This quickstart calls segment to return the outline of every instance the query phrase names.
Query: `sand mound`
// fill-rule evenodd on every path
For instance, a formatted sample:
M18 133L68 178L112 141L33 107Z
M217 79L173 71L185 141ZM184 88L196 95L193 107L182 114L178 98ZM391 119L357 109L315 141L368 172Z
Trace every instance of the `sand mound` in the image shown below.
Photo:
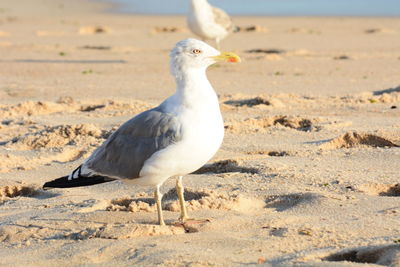
M39 124L32 120L28 119L24 119L18 118L20 119L8 119L1 121L1 118L0 121L0 147L8 142L18 136L26 135L28 133L36 132L41 127Z
M110 100L109 100L102 103L100 104L105 106L104 111L109 114L107 115L114 116L119 116L132 114L136 114L140 112L142 112L153 107L151 104L142 101L136 100L128 102L129 103L125 102Z
M332 149L349 148L366 146L377 147L398 147L399 145L392 141L388 139L374 134L362 133L352 132L348 132L341 136L333 139L319 146L322 149Z
M44 130L30 134L14 139L12 142L13 147L20 149L30 149L53 148L61 148L66 145L86 144L87 145L98 145L108 136L108 132L99 129L95 126L91 124L79 124L77 125L72 125L46 126Z
M110 100L103 100L99 101L78 103L72 98L67 96L68 97L62 97L55 102L31 101L21 103L14 105L4 106L0 106L0 117L11 118L9 117L24 116L46 115L61 112L82 112L87 113L88 116L119 116L139 113L152 107L152 105L142 101L136 100L125 102Z
M94 148L91 147L83 149L78 149L75 147L69 146L59 148L55 148L54 151L46 151L43 153L35 153L34 155L24 156L19 156L8 153L4 154L0 154L0 173L8 172L14 170L22 171L23 170L30 170L53 162L64 163L74 161L82 157L86 154L92 151Z
M103 100L105 101L91 102L87 103L83 103L78 107L78 111L83 112L88 116L93 117L109 117L130 115L134 115L138 113L142 112L153 107L153 106L145 102L136 100L127 102L116 101L112 100Z
M217 173L228 173L233 172L248 173L255 174L259 172L259 170L255 168L241 166L240 162L236 160L228 159L229 160L224 160L205 165L198 170L192 173L196 174Z
M188 188L185 192L186 207L190 211L209 209L226 210L233 210L243 212L248 212L256 210L262 209L265 205L263 201L256 199L250 199L240 195L236 194L231 194L206 190L200 191L195 191ZM165 204L165 209L171 211L176 212L180 211L180 206L178 200L171 202ZM176 196L176 189L172 189L167 193L165 194L167 199L171 198Z
M320 106L322 102L326 105L332 105L337 106L338 104L343 105L344 100L339 97L319 97L307 95L300 95L288 93L281 93L277 94L265 94L253 95L239 94L229 95L229 94L220 96L220 104L223 111L236 110L240 110L243 108L253 108L265 110L285 109L292 109L298 107L305 107L307 108ZM279 54L263 54L262 58L268 57L271 60L279 58ZM349 96L348 102L354 103L356 96ZM295 72L294 75L302 75L298 72ZM371 97L373 93L368 93L369 97ZM279 75L283 73L277 72L276 75ZM369 103L366 99L365 103Z
M98 146L109 136L110 131L101 130L92 124L80 124L76 125L45 126L44 129L23 135L15 138L11 141L1 143L0 147L4 147L12 152L0 153L0 172L7 172L11 170L29 170L41 166L55 162L62 163L74 161L93 151Z
M363 104L368 103L368 104L379 103L396 103L400 102L400 86L386 89L370 92L366 92L358 94L345 96L339 98L341 102L348 103L359 103Z
M366 92L342 96L317 97L313 96L280 93L280 94L269 95L263 94L254 96L241 94L227 95L220 96L221 106L223 111L235 109L246 108L268 109L287 108L304 107L308 108L313 107L320 107L321 103L325 106L331 106L333 107L349 105L369 104L380 103L400 103L400 86L371 92ZM272 49L270 54L266 53L265 52L262 58L266 57L271 60L278 59L280 58L279 54L274 54ZM335 59L349 59L349 56L340 56ZM299 73L295 73L297 76ZM277 74L282 74L278 72Z
M275 126L279 126L297 130L302 131L308 131L317 130L320 128L314 125L318 121L315 119L311 120L311 119L304 118L292 116L286 116L285 115L281 116L266 117L248 118L243 121L239 120L232 120L225 123L225 128L228 132L235 133L249 133L260 132L270 127Z
M51 155L47 157L42 157L45 163L50 162L55 162L62 163L71 162L77 160L93 150L94 150L94 148L84 149L78 149L74 147L72 147L68 146L63 148L54 155Z
M37 193L37 189L36 188L32 186L22 185L6 185L8 186L4 186L0 187L0 199L13 198L20 196L29 196L33 195Z
M273 120L273 125L282 125L282 126L298 130L305 131L309 131L311 130L313 126L313 122L311 120L297 117L279 116Z
M12 243L10 244L17 243L26 242L30 239L44 238L42 237L44 236L40 234L46 231L45 230L37 228L38 227L22 227L18 225L2 225L4 226L0 226L0 241L3 243Z
M395 196L400 197L400 184L381 184L373 183L371 184L364 184L357 187L358 190L365 193L369 195L390 196Z
M184 195L187 209L190 211L214 209L219 210L231 210L247 212L264 207L264 202L256 199L249 199L240 195L211 191L207 190L199 191L193 190L189 188L185 188ZM112 200L111 205L107 207L107 210L114 211L145 212L155 212L156 210L154 200L151 195L146 197L146 194L141 194L139 198L132 198L128 197ZM176 189L172 189L163 195L163 209L174 212L180 212L180 206L177 198Z
M398 266L400 263L400 245L396 244L391 245L379 246L367 247L363 247L351 249L347 249L343 251L335 253L324 258L321 260L328 261L343 261L361 263L370 263L387 266Z
M385 103L400 102L400 86L397 87L376 91L373 92L373 95L378 98L376 99L379 101Z
M53 113L66 111L71 109L70 105L60 103L46 102L39 101L37 102L29 101L27 102L19 103L19 104L2 107L0 109L0 117L6 118L18 116L25 116L40 115L49 114Z
M154 198L143 193L142 193L133 198L129 197L125 197L117 199L112 200L110 205L106 208L106 210L111 211L119 211L140 212L155 212L156 208Z

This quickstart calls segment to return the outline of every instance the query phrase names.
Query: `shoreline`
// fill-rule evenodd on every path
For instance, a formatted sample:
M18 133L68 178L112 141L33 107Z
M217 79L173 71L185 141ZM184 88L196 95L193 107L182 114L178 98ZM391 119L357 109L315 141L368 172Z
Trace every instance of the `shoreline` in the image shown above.
M373 13L367 14L358 14L354 13L344 14L336 13L338 14L320 13L316 12L307 14L285 13L276 14L270 13L256 13L250 14L230 13L228 12L230 16L239 17L362 17L379 18L383 17L394 18L399 18L400 14L371 14ZM156 16L185 16L187 12L172 13L174 12L164 13L160 12L156 13L147 12L136 12L128 8L129 11L124 11L124 7L129 7L129 4L123 3L114 2L111 0L92 0L97 2L109 3L114 6L109 9L109 12L119 14L124 14Z

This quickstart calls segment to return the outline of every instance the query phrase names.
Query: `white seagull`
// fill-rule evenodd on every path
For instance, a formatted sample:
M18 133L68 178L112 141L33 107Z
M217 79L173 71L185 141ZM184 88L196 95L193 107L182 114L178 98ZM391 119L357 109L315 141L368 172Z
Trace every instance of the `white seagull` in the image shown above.
M222 142L224 134L224 127L217 96L206 75L206 68L218 61L239 62L240 58L235 53L222 53L203 42L195 39L187 39L177 43L170 55L171 74L175 77L177 86L176 93L169 97L157 107L139 114L123 124L81 165L69 175L54 180L44 184L43 188L65 188L92 185L120 179L129 184L151 186L155 187L155 198L158 214L158 221L160 225L165 225L162 213L160 187L169 177L177 176L176 187L181 209L180 221L184 222L189 219L184 203L182 177L197 170L207 162L218 150Z
M218 8L212 6L205 0L191 0L190 10L188 14L187 21L189 27L192 32L197 35L204 40L210 39L215 40L218 50L220 47L220 41L228 36L230 32L232 32L234 28L233 24L229 16L222 10Z

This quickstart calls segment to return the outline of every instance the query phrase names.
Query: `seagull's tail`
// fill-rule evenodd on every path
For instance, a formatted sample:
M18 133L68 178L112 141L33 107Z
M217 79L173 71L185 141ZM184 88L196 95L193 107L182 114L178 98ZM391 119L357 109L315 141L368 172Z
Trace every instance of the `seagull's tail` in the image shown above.
M96 175L92 176L84 176L79 174L78 176L71 179L71 176L64 176L54 180L47 182L43 185L43 189L56 188L68 188L86 186L94 185L107 182L114 181L115 179L105 176ZM81 166L77 168L77 170L81 168Z

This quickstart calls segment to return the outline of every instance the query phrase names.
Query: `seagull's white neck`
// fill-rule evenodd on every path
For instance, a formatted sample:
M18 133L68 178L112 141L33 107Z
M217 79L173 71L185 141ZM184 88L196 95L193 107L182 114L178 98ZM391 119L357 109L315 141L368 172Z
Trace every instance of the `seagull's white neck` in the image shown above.
M198 104L203 103L209 99L216 99L216 94L209 81L206 75L206 68L196 68L194 69L187 69L183 71L176 76L176 80L177 90L176 94L181 101L185 105L192 106Z

